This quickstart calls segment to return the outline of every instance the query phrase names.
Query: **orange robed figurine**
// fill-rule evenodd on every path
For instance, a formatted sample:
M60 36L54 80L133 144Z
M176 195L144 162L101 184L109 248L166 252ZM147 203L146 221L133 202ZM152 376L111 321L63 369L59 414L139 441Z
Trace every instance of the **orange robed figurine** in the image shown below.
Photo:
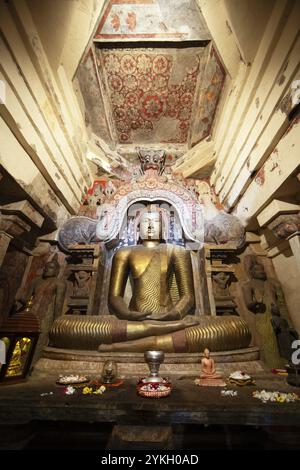
M204 348L204 356L201 361L201 369L200 378L195 380L195 384L201 386L226 386L226 383L222 380L222 376L218 373L215 368L215 364L214 360L210 356L210 352L208 348Z

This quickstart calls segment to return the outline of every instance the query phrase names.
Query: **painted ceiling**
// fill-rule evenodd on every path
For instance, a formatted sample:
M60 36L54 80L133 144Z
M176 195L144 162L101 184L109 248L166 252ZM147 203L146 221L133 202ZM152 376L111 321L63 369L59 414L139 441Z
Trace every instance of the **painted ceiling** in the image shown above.
M191 118L195 99L197 80L200 67L200 61L204 51L203 48L175 49L157 49L153 51L142 48L122 51L115 49L97 51L98 67L101 71L105 82L117 137L118 143L135 143L139 144L156 142L163 143L186 143L191 126Z
M176 0L176 6L181 6L180 15L172 2L153 0L109 0L105 6L93 39L77 70L74 83L92 142L103 150L103 142L112 152L112 159L108 161L116 167L128 163L137 163L136 147L159 147L167 150L167 164L171 165L198 143L209 137L211 133L215 114L225 78L225 72L211 40L210 35L193 0ZM142 42L151 37L152 42Z
M211 38L204 21L200 15L198 7L193 0L107 0L104 10L95 33L94 40L104 41L119 40L185 40L202 39L206 40Z

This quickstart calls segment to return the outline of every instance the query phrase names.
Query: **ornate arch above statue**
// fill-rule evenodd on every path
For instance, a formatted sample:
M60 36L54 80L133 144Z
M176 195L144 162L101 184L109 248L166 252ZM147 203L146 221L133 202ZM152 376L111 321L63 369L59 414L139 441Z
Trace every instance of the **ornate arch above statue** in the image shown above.
M198 198L190 186L185 185L183 180L172 175L159 175L157 171L147 170L145 174L133 175L132 180L119 186L115 185L115 191L106 196L104 202L97 209L98 220L92 219L84 216L74 217L65 222L58 232L58 243L63 251L70 252L69 246L79 244L93 244L100 241L107 242L117 238L122 228L123 222L129 208L135 203L146 201L153 202L163 201L173 206L177 214L186 239L197 243L199 249L204 243L219 244L229 244L234 247L240 247L244 244L245 238L244 228L238 219L233 215L219 209L214 217L205 220L204 216L202 199Z
M100 215L96 229L96 235L98 239L107 242L117 237L120 231L124 217L129 207L133 204L142 201L156 202L157 201L165 201L174 207L179 217L181 225L187 239L196 242L201 246L204 239L204 223L203 214L201 206L196 199L184 189L180 188L181 195L177 194L173 191L161 188L149 189L142 188L133 190L127 193L115 194L114 199L117 205L111 204L105 204L100 207Z

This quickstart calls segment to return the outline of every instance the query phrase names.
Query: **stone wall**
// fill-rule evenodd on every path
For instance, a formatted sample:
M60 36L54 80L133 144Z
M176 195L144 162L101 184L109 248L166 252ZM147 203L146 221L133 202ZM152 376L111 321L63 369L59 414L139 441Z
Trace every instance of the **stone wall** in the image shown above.
M0 64L1 98L0 123L3 142L0 153L0 163L25 191L41 211L51 217L56 226L68 217L77 213L83 193L91 184L91 175L85 156L87 137L85 133L85 125L76 103L70 77L70 69L66 71L60 61L63 56L56 42L50 40L53 35L49 36L47 42L44 35L50 30L42 27L48 20L48 27L56 31L55 38L64 46L63 30L68 34L72 34L61 19L73 20L74 2L61 2L51 6L52 14L39 24L37 10L41 2L35 2L35 8L29 9L25 0L13 2L0 1L0 26L2 34L0 42ZM82 23L82 31L85 45L92 24L85 30ZM80 55L83 51L79 48L76 52ZM84 16L90 19L87 10Z

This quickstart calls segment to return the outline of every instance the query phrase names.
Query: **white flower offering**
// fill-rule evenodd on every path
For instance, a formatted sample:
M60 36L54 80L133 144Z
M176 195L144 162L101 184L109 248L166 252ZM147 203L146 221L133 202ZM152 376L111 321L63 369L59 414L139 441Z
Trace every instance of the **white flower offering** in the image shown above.
M221 396L225 397L228 396L233 397L237 396L237 391L231 390L222 390L221 392Z

